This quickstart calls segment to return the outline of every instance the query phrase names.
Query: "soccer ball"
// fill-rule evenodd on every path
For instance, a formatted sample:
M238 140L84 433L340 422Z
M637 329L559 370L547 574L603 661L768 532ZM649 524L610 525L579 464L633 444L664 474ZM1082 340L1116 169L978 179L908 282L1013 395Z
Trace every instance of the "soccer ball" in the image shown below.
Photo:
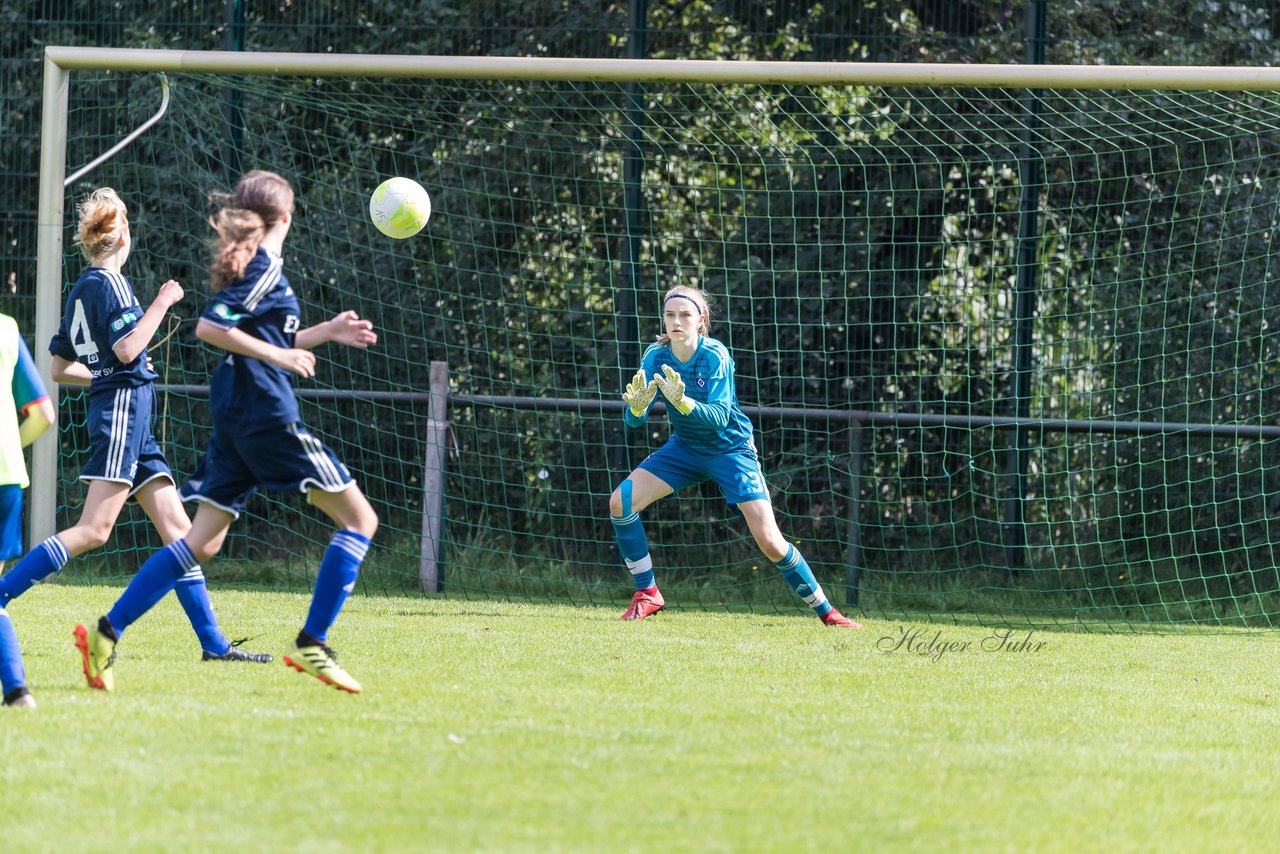
M376 228L384 234L395 239L405 239L418 233L428 221L431 211L431 200L426 190L415 181L402 177L393 177L380 184L372 194L369 204L369 215Z

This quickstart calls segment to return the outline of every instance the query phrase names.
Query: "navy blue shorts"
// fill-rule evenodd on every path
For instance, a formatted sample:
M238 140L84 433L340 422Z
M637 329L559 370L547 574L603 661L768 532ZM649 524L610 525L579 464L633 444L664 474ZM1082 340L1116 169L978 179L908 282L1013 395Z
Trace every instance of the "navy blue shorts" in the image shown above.
M238 517L249 499L260 488L274 491L307 493L313 487L332 493L342 492L355 482L344 464L300 423L296 423L243 436L229 435L216 429L203 459L194 475L180 489L184 500L208 503Z
M689 485L714 479L728 503L735 505L746 501L770 498L755 450L751 448L724 454L702 455L688 449L674 434L664 445L649 455L638 467L649 472L667 484L676 492Z
M129 484L131 496L147 482L162 477L174 482L170 467L152 433L152 423L154 408L154 387L149 384L134 388L123 388L89 395L87 425L91 457L82 469L79 479L84 481L101 480Z
M23 501L23 488L15 484L0 485L0 562L24 555L22 529Z

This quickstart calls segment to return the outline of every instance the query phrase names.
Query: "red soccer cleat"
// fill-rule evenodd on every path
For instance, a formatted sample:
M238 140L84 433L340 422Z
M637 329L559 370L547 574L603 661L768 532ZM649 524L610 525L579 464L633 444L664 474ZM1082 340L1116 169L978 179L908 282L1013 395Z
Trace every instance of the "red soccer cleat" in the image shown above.
M838 627L858 629L863 628L860 624L846 617L833 607L833 608L820 618L824 625Z
M631 605L621 617L623 621L641 620L664 609L665 601L662 595L655 587L652 594L646 592L642 590L637 590L632 598Z

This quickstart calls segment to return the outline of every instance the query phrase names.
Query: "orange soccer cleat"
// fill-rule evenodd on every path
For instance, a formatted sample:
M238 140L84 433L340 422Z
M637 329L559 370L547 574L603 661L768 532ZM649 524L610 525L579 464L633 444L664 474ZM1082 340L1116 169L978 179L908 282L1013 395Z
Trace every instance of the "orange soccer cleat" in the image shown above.
M863 628L860 624L846 617L833 607L830 611L820 617L824 625L831 626L858 629Z
M625 621L641 620L664 609L666 601L655 586L652 593L637 589L632 599L630 606L620 618Z

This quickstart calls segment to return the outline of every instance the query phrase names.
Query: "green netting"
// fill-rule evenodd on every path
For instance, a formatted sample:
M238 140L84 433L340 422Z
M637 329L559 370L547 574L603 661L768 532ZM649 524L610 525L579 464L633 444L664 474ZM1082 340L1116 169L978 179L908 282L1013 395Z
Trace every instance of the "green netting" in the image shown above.
M171 275L190 287L174 336L153 353L169 385L163 429L176 471L190 473L209 433L204 385L215 355L195 340L193 319L205 300L207 192L230 185L236 165L283 172L300 192L285 262L310 323L349 307L372 319L382 338L369 352L325 350L314 389L337 397L304 399L303 417L355 471L385 523L360 582L370 591L418 590L429 363L447 362L451 388L444 593L622 604L631 592L607 523L608 492L667 432L662 421L628 435L613 403L659 324L658 295L675 282L694 282L718 303L712 333L730 345L783 531L803 549L831 597L876 613L981 613L1016 622L1271 624L1277 609L1275 459L1262 427L1276 422L1273 268L1280 96L1241 93L1040 91L1037 119L1026 91L972 89L646 83L633 103L622 84L172 76L170 110L159 126L68 192L69 202L94 186L114 185L130 204L137 246L126 270L144 301ZM662 501L644 514L663 591L675 606L801 610L711 486ZM328 531L298 499L259 498L208 576L303 588ZM88 161L155 110L160 85L154 74L74 74L68 166ZM422 235L399 243L381 236L366 219L367 196L383 178L412 176L432 192L435 214ZM62 517L75 516L84 430L73 416L63 429ZM135 519L99 571L129 573L154 537ZM640 127L639 209L626 191L629 115ZM1031 234L1018 216L1030 163L1042 166ZM582 401L543 411L506 398ZM1020 432L998 422L1014 415L1033 420ZM230 102L239 103L243 127L227 125ZM1019 321L1019 286L1034 311Z

